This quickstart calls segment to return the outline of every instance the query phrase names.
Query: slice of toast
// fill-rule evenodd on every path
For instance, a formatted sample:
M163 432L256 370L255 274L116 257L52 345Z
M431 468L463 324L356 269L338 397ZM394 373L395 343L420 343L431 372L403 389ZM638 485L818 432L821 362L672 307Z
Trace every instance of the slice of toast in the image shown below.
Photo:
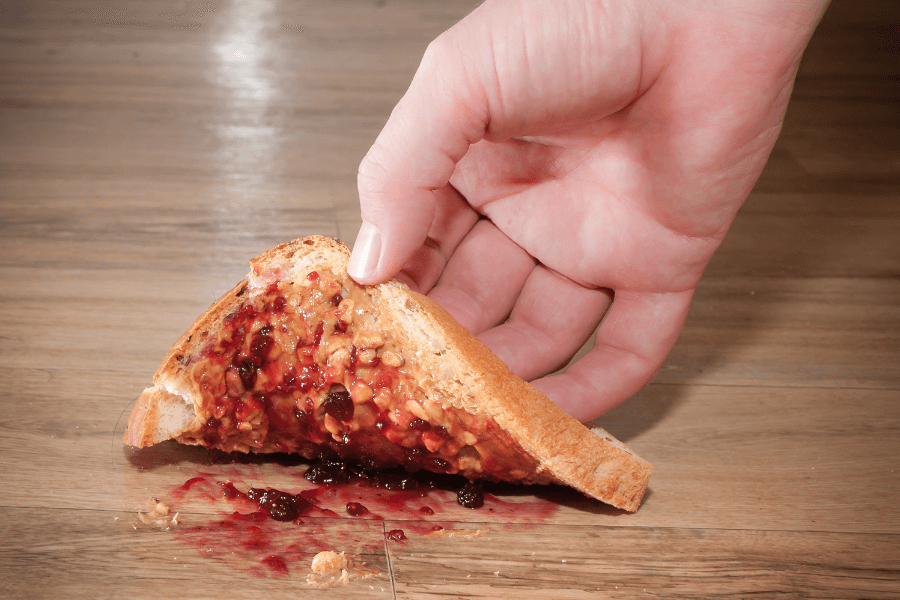
M169 439L233 452L290 452L312 458L327 447L343 456L377 464L462 474L468 478L530 483L562 483L619 508L636 511L653 468L600 428L589 429L566 414L535 388L512 374L506 365L431 300L395 281L375 286L358 286L346 273L350 250L340 242L327 237L309 237L280 245L251 261L251 275L211 306L173 346L154 375L154 386L142 392L130 417L124 439L133 446L144 447Z

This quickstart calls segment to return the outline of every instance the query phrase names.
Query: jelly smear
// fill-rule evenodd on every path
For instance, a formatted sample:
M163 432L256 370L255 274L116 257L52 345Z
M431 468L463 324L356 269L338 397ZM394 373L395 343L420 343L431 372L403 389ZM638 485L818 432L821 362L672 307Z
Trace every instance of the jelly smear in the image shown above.
M258 479L262 474L252 465L230 465L224 469L209 468L189 478L170 492L167 499L175 505L201 502L221 512L218 517L190 513L182 515L183 525L173 531L175 539L196 549L199 555L260 577L302 577L308 573L312 558L323 550L344 551L364 564L384 562L384 543L407 545L419 537L445 534L475 518L482 530L493 521L498 528L513 523L545 523L555 514L558 504L533 498L506 501L484 489L505 491L522 488L473 484L461 477L423 472L411 474L400 470L374 471L325 456L305 470L306 476L294 475L296 487L277 489L245 483L248 479ZM292 468L291 473L304 473L302 469ZM209 472L226 471L228 475ZM203 524L190 524L203 519Z

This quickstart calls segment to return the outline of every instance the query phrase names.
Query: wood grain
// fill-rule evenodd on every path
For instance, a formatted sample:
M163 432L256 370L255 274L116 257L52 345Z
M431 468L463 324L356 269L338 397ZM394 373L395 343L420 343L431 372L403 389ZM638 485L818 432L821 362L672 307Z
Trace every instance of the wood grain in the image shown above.
M654 383L599 421L657 467L640 511L627 516L562 488L497 488L493 512L462 509L445 493L434 517L391 514L387 520L314 517L307 525L378 569L379 576L321 592L306 588L307 568L297 561L286 578L252 571L260 566L241 552L214 560L173 533L146 526L135 517L151 496L167 497L198 473L249 484L303 488L298 467L264 459L234 465L172 444L137 458L120 443L123 413L142 390L169 346L212 301L244 276L249 258L282 241L315 232L352 241L361 223L355 186L357 165L409 83L427 43L477 5L473 0L352 0L312 3L155 0L143 3L78 0L53 3L10 1L0 7L0 448L0 598L318 597L379 598L900 598L900 173L899 6L891 0L833 1L801 65L783 131L763 174L703 278L682 335ZM204 526L235 508L200 496L179 499L186 527ZM479 536L426 537L423 528L437 523ZM390 542L386 531L407 530L407 542Z
M474 540L440 540L409 544L401 549L392 549L397 598L445 598L449 589L478 597L557 598L689 598L728 597L791 598L801 590L804 598L896 598L900 564L896 559L896 536L865 535L856 539L859 545L848 547L844 536L825 533L768 531L658 529L554 526L535 530L513 526L499 534L487 534ZM874 564L872 555L894 556Z

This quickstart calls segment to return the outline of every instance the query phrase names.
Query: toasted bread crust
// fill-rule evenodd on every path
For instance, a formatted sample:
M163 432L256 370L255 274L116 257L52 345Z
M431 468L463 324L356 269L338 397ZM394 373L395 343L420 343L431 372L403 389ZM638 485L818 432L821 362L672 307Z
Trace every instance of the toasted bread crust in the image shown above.
M600 500L629 511L637 510L653 468L601 429L593 432L558 408L537 389L513 375L505 364L433 301L394 281L365 289L378 315L378 327L389 329L398 342L416 358L406 367L428 394L457 409L489 416L538 462L538 469L549 476ZM251 275L211 306L173 346L154 375L154 387L143 392L129 420L126 441L134 446L145 446L180 435L192 425L189 417L193 412L192 391L183 374L188 357L200 351L208 338L216 335L226 317L240 307L245 294L255 294L277 279L299 276L318 264L346 277L349 249L337 240L317 236L284 243L251 260ZM184 424L181 430L160 431L157 423Z
M172 378L183 370L185 357L197 352L208 337L213 336L221 329L222 320L241 303L241 298L247 291L248 280L244 280L237 285L211 305L172 346L164 358L154 375L154 383L158 384Z
M467 374L464 380L467 385L453 386L445 396L455 407L470 411L485 411L530 454L540 458L541 466L562 482L615 506L632 511L637 510L652 472L652 466L634 454L602 429L598 428L593 432L564 412L533 386L515 376L503 362L440 307L426 296L398 287L396 293L403 301L403 306L414 313L413 319L434 329L433 337L446 341L447 349L441 353L427 353L417 358L423 374L439 372L445 362L452 361L454 372Z

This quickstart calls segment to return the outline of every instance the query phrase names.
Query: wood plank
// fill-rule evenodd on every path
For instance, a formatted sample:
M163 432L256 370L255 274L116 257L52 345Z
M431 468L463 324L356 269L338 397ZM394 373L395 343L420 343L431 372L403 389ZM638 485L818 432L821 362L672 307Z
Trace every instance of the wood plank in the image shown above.
M689 523L694 527L784 530L857 531L892 533L900 532L900 508L885 499L900 487L900 471L896 459L900 454L900 392L894 390L662 385L654 384L598 420L655 466L650 492L633 522L672 526Z
M510 597L526 599L565 598L577 599L600 598L900 598L900 549L896 535L869 535L798 532L557 526L537 529L513 525L502 532L493 532L474 539L415 539L400 547L390 546L397 598L487 598Z
M898 183L892 192L866 194L770 193L757 192L751 195L736 218L726 238L707 267L704 279L727 277L755 278L770 277L780 280L790 277L807 279L816 277L893 279L900 271L900 243L894 233L900 230L900 208L896 200L900 187Z
M805 386L900 389L900 283L898 279L814 278L711 278L704 279L698 287L690 314L680 337L656 379L660 383L677 383L770 386Z

